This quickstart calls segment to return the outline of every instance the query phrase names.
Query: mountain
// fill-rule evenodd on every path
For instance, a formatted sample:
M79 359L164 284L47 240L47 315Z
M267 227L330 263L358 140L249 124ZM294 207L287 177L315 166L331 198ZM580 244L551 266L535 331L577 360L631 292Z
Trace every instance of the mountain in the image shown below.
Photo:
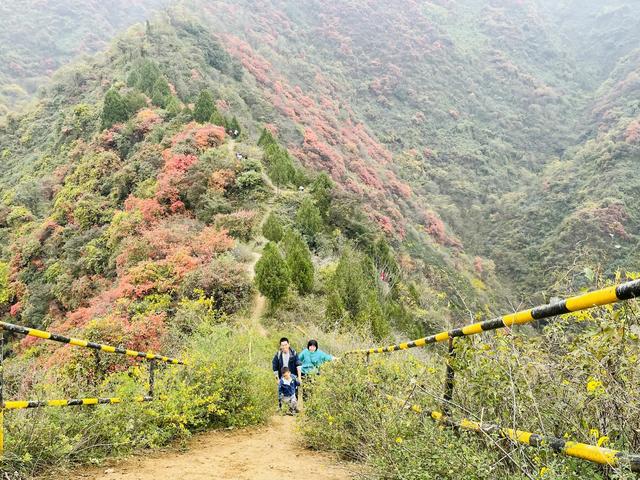
M575 2L515 1L415 2L400 0L382 5L376 2L287 2L283 1L239 2L185 0L171 4L169 18L189 19L202 36L214 36L223 50L243 65L255 99L248 99L255 120L275 126L290 149L308 168L326 170L339 185L360 198L370 217L399 240L414 228L431 236L438 247L463 253L496 272L513 293L529 294L543 290L576 262L586 267L602 268L607 275L638 260L633 248L638 236L637 201L626 192L633 191L637 150L625 131L634 129L635 112L627 103L634 96L638 14L628 3L602 0L580 9ZM612 171L602 171L602 163L579 158L600 156L613 137L620 140L620 153L625 159ZM617 117L617 134L605 135L601 128L609 128ZM131 7L147 13L151 4L135 4ZM601 178L608 178L600 187L591 185ZM577 273L576 286L584 282Z
M170 0L136 0L128 1L118 0L107 2L80 0L50 0L46 1L19 0L0 4L0 119L8 110L13 110L25 104L57 69L66 64L74 57L103 50L114 36L130 25L150 17L152 13L168 5Z
M606 274L634 264L638 230L636 197L625 193L635 186L637 151L634 142L620 136L637 117L633 105L625 112L611 112L633 99L637 12L626 3L594 2L585 10L572 3L497 0L490 2L341 2L335 5L324 2L182 2L179 13L196 12L223 41L227 50L241 60L263 92L292 125L281 132L305 164L329 170L333 178L377 207L379 223L391 223L401 237L407 221L431 232L441 244L454 245L493 264L504 283L527 295L544 289L575 262L603 268ZM577 154L605 141L600 122L609 114L621 115L618 135L623 160L614 172L606 172L596 160L584 171ZM608 24L617 24L615 45L603 41ZM547 191L549 182L557 181L558 198ZM575 226L586 224L596 228L588 235ZM606 184L595 190L589 184L607 178ZM364 146L360 146L362 129L368 134ZM380 196L394 204L381 208Z
M5 321L116 345L177 355L190 361L188 370L158 369L157 386L172 393L150 405L53 413L37 423L26 413L6 416L7 466L25 476L55 463L94 460L140 447L154 447L206 428L243 426L265 421L272 412L273 384L268 362L277 339L290 334L297 347L313 335L338 356L352 348L426 335L581 288L637 275L640 222L640 102L640 51L637 47L639 14L629 2L599 0L579 9L580 2L538 0L341 2L265 0L180 0L173 2L117 2L114 12L94 3L27 3L5 11L4 63L1 87L24 81L30 105L16 103L0 122L0 317ZM457 341L455 408L460 415L480 411L493 421L637 452L637 332L632 324L632 307L615 312L579 312L549 326L515 328L506 334ZM559 478L602 478L596 466L554 460L549 451L531 457L518 450L506 454L424 425L425 413L441 398L443 350L424 350L414 359L336 363L324 369L306 419L306 440L316 447L336 446L343 455L383 466L389 477L432 471L441 478L456 478L464 468L481 478L532 478L554 468ZM3 385L7 399L146 395L143 363L87 355L85 350L7 334L4 350ZM41 60L55 50L53 67L82 52L100 51L65 64L50 77ZM406 409L389 409L390 392L401 396ZM11 66L16 57L26 67L18 76ZM147 20L116 33L134 19ZM531 398L540 413L531 415Z

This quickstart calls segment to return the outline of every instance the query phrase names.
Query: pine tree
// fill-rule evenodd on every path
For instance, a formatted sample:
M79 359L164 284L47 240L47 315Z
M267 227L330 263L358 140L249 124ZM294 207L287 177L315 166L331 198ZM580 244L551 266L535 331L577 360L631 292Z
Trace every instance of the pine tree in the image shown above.
M390 334L390 327L389 322L385 315L378 299L375 291L370 291L366 301L366 305L359 313L356 322L361 325L366 325L371 328L371 332L376 339L381 340Z
M268 298L273 306L277 306L285 297L290 283L290 274L286 263L279 251L277 246L270 241L265 247L262 256L255 266L255 281L259 291Z
M203 89L200 93L195 105L193 114L194 120L200 123L204 123L209 121L214 113L217 111L211 93Z
M159 107L164 108L166 107L170 99L171 95L171 91L168 83L166 79L161 75L156 81L153 87L151 100L153 104Z
M283 245L285 252L285 257L291 277L291 281L299 294L304 295L312 291L314 280L314 268L309 249L306 243L298 232L294 230L288 230L283 239Z
M147 59L143 61L138 69L137 78L137 82L135 86L143 92L150 96L153 94L153 89L157 80L161 75L160 69L156 63Z
M271 212L262 227L262 232L265 238L269 240L277 243L283 238L284 232L283 226L280 218L276 214Z
M291 183L295 174L295 169L291 159L287 151L278 146L273 152L276 152L268 157L268 175L276 185L283 186Z
M323 222L320 211L313 201L309 196L306 195L296 213L296 222L302 234L307 238L310 243L315 243L316 235L322 230Z
M375 270L372 262L368 257L348 246L343 250L335 272L330 280L330 290L327 300L327 314L329 318L335 321L341 320L350 323L366 322L365 317L372 293L376 293Z
M328 212L332 202L331 192L333 188L333 184L328 175L324 172L321 172L312 184L310 190L315 203L324 219L328 218Z
M214 107L214 111L209 120L209 122L215 125L221 126L226 128L227 130L227 123L228 123L224 116Z
M129 116L129 109L126 101L115 88L110 88L108 92L106 93L104 103L102 114L102 128L110 128L113 124L126 121Z
M263 128L257 144L258 146L265 147L271 144L275 144L276 143L275 139L272 134L268 129L264 128Z
M130 117L141 109L147 107L147 97L143 94L136 90L132 90L128 92L123 96L127 106L128 117Z
M177 97L171 95L165 107L165 111L166 110L170 118L175 117L180 114L182 109L180 102Z

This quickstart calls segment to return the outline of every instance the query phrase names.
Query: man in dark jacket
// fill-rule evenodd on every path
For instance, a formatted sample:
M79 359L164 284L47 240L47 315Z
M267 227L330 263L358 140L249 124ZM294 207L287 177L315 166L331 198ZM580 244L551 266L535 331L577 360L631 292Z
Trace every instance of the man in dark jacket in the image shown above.
M284 337L280 339L280 348L273 358L272 363L272 369L275 375L276 381L279 385L279 381L282 375L282 367L288 367L291 373L296 372L298 380L301 378L301 363L295 350L290 347L288 339Z

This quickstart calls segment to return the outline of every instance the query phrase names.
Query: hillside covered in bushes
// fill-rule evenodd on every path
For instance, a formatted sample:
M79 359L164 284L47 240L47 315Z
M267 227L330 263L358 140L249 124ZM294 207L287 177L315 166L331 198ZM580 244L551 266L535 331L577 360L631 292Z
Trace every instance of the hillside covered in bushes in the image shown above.
M255 425L267 421L275 409L269 359L280 335L289 335L297 347L313 336L338 357L352 349L424 336L540 303L557 296L637 278L640 230L640 102L640 14L625 1L598 0L583 8L573 1L315 1L141 0L124 4L111 16L89 1L59 9L53 1L28 23L33 1L3 17L0 44L17 46L0 52L0 101L8 106L0 123L0 319L8 322L102 343L179 357L190 363L158 369L156 381L157 401L102 409L18 411L5 415L5 469L17 479L28 478L53 465L62 467L167 444L206 429ZM638 304L632 302L456 342L456 391L450 408L456 415L629 451L638 451ZM478 478L628 479L631 473L556 457L548 450L527 450L491 436L479 438L434 426L429 411L440 404L444 374L443 351L436 349L331 363L317 381L299 427L306 444L366 464L376 478ZM45 399L144 395L149 389L147 364L5 332L3 375L5 399ZM59 68L77 53L93 53Z

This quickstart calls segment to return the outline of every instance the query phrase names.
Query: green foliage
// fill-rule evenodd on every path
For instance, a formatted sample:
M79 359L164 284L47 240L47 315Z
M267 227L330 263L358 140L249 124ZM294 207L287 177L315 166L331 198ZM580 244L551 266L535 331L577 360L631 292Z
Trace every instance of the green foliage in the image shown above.
M252 284L242 266L234 262L230 258L221 257L189 273L182 284L182 291L185 297L192 297L202 294L214 301L214 307L219 311L226 314L231 314L248 305L253 291Z
M287 294L290 283L290 273L287 264L283 258L276 244L269 242L265 247L262 256L255 266L255 280L257 288L264 296L268 298L273 306L278 306Z
M323 367L323 373L313 382L303 418L302 431L309 446L332 451L347 459L365 462L372 471L363 478L413 478L425 480L470 478L475 480L549 478L556 480L578 480L584 478L603 480L607 477L597 465L557 454L550 450L526 447L505 441L495 434L479 434L461 429L457 431L435 423L431 415L431 410L437 410L444 376L441 356L429 355L425 363L396 353L395 356L373 356L370 363L365 363L362 358L352 357L349 362L331 363ZM491 423L492 417L480 409L462 409L453 418L469 418L473 421ZM489 381L492 371L474 370L467 377L481 377L489 391L497 380ZM630 480L634 476L630 472L616 471L613 478ZM494 401L505 409L504 397L495 394ZM534 422L547 420L545 416L530 415L530 420ZM531 398L523 407L532 409Z
M310 244L315 244L318 235L321 231L323 227L323 220L320 211L310 196L305 196L302 201L296 213L296 224L298 228Z
M212 118L217 112L213 98L210 92L206 90L202 90L199 95L194 107L193 117L196 122L203 123L209 122Z
M241 427L261 423L267 420L274 408L269 372L264 366L268 364L269 346L265 341L256 340L253 334L237 331L225 325L218 325L205 316L196 321L194 333L185 346L181 357L189 361L189 367L173 366L156 371L155 391L161 396L153 402L142 404L127 402L132 397L146 393L145 385L148 374L145 366L135 367L127 372L109 374L97 386L82 380L82 396L121 397L124 403L97 407L60 408L42 410L38 412L23 410L5 414L5 449L4 466L7 470L32 474L52 464L60 465L70 461L95 461L103 457L123 455L135 448L163 446L175 439L186 439L194 432L210 428ZM36 384L38 398L64 398L64 393L57 390L59 382Z
M161 77L161 73L157 63L150 59L144 59L135 65L127 80L127 84L132 87L135 87L149 96L153 96L154 88Z
M271 131L266 128L263 128L263 129L257 143L257 145L263 147L263 148L273 144L276 144L277 142Z
M282 239L283 247L285 254L285 259L290 273L291 283L295 287L299 294L303 295L311 292L314 282L314 268L309 249L306 243L297 231L288 229Z
M227 129L228 127L228 129L234 137L238 137L241 134L242 130L240 125L236 117L234 115L231 120L228 123Z
M166 108L170 100L171 96L171 92L167 81L164 77L160 76L156 81L153 87L151 95L151 99L154 105L156 105L162 108Z
M236 178L236 185L239 189L244 190L251 190L256 188L263 184L263 180L262 175L258 172L254 170L247 170L240 173Z
M327 219L332 200L332 195L333 183L325 172L321 172L316 178L311 185L310 191L313 199L323 219Z
M112 87L107 92L105 96L103 109L102 112L102 129L110 128L113 124L123 122L129 118L130 112L129 106L118 90Z
M7 263L0 261L0 308L9 301L11 297L11 293L9 283L9 267Z
M273 242L278 243L283 237L284 233L284 229L281 218L275 213L271 212L264 223L262 227L262 233L264 237Z
M335 271L328 282L328 290L326 312L328 321L342 327L357 326L369 327L377 339L384 338L390 331L389 323L383 311L376 282L376 270L370 258L351 247L347 246L342 253Z
M275 184L279 186L284 186L292 183L296 179L297 171L287 150L278 144L274 136L268 130L264 129L258 141L258 145L264 148L264 161L266 165L268 175Z
M224 127L225 127L226 130L228 127L228 123L224 116L219 112L216 108L209 120L210 123Z

